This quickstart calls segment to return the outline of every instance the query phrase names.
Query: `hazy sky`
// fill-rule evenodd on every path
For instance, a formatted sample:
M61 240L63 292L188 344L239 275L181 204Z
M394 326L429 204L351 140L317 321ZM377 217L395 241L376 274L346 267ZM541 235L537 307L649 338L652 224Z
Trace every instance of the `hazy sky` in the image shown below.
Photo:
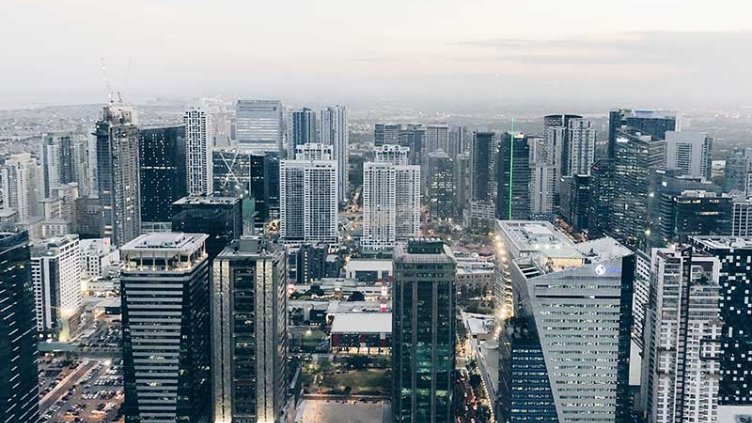
M0 105L16 104L101 102L107 98L100 62L104 59L111 81L132 102L161 96L186 98L217 94L333 102L402 101L415 104L548 103L657 105L679 109L702 105L752 105L752 4L747 0L360 0L119 0L0 0Z

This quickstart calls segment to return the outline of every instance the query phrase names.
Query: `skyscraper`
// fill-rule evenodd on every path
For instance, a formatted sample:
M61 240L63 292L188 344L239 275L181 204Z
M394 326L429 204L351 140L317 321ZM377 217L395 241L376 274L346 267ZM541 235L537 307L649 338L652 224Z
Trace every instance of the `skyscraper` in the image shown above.
M0 232L0 305L0 340L0 356L3 361L3 370L0 374L0 423L38 422L39 417L39 402L36 328L34 290L32 283L28 234L24 232Z
M233 240L243 235L243 227L242 200L237 197L220 197L215 195L211 196L190 196L182 198L173 203L172 232L203 233L208 235L205 244L205 248L211 261Z
M334 158L337 162L338 174L338 201L342 203L347 201L347 193L349 181L349 135L347 107L338 105L325 108L320 111L320 127L321 143L331 145L333 149Z
M555 186L556 182L555 178L556 172L555 166L551 164L545 138L537 137L527 137L527 148L529 152L529 171L523 168L524 163L517 163L519 169L524 174L515 176L520 177L529 172L529 214L531 219L540 220L553 220L554 214ZM500 166L508 166L510 158L506 150L510 146L500 147L500 154L499 160ZM507 202L508 200L508 185L500 184L506 186ZM524 154L524 147L522 151L516 151L520 155ZM503 148L505 157L500 156ZM503 181L501 174L497 179ZM502 198L501 194L496 198ZM520 216L521 219L528 216ZM506 175L507 181L510 176Z
M394 269L392 337L392 409L394 422L454 422L453 404L456 330L455 262L451 251L440 239L413 239L395 248Z
M721 288L720 297L720 318L724 326L720 334L720 375L718 391L719 415L727 416L727 420L719 417L719 421L743 421L742 416L752 416L752 396L749 388L752 384L752 348L752 334L749 330L752 320L752 238L716 237L693 237L690 242L696 249L717 258L720 262L719 278L718 282Z
M733 190L741 192L748 196L752 196L752 192L750 192L749 185L750 177L752 177L752 147L742 149L738 149L733 152L727 157L725 171L725 183L724 188L727 193Z
M632 293L635 259L630 251L609 237L576 244L547 222L521 221L497 221L497 237L501 251L497 258L500 269L497 290L503 318L499 343L499 388L496 417L498 421L593 422L626 422L629 414L628 381L630 336L632 321Z
M429 208L432 217L444 219L451 217L454 212L454 163L447 153L442 150L439 150L428 154L428 180L426 197L428 198Z
M712 146L712 140L707 133L701 132L683 132L668 131L665 133L666 147L666 169L677 171L679 175L683 175L711 180L711 176L712 158L711 154Z
M720 343L722 323L720 313L719 259L699 252L684 244L670 248L653 250L650 291L645 323L643 370L642 375L642 395L648 423L705 422L717 421Z
M313 145L309 144L297 147L296 159L292 160L281 160L280 165L280 235L283 241L289 243L314 242L333 243L337 242L338 236L337 168L337 162L331 158L332 147L319 144Z
M474 132L470 154L471 194L470 201L491 201L493 197L496 168L497 150L495 133L491 132Z
M7 158L0 169L0 178L2 182L2 202L3 208L11 208L18 211L18 221L26 221L33 217L40 215L40 201L43 197L42 170L36 160L28 153L18 153Z
M212 322L213 422L275 422L280 420L288 386L287 371L287 290L284 250L273 244L265 242L263 238L254 236L234 240L215 260L213 268L211 299L213 313Z
M37 332L46 339L64 342L69 341L77 332L83 307L83 302L81 294L81 262L78 235L69 235L61 237L54 238L32 245L31 256L31 265L36 307Z
M319 143L317 117L315 112L307 107L300 110L293 111L292 116L292 132L291 141L289 147L291 157L295 152L297 146L310 143Z
M443 150L445 152L449 151L449 126L444 124L442 125L428 125L426 128L426 151L429 153L439 150Z
M570 154L573 148L570 137L574 135L580 135L575 131L570 131L570 121L578 119L582 119L582 116L571 114L558 114L544 116L544 137L546 140L546 146L549 156L549 164L553 165L556 171L554 179L556 180L554 198L558 198L558 182L562 176L567 174L571 168L570 163ZM577 129L577 124L571 129Z
M399 144L400 138L400 133L402 126L398 124L388 124L376 123L374 129L374 146L377 147L388 144Z
M49 198L52 194L52 190L55 186L77 183L81 186L88 186L88 146L84 137L72 132L57 132L45 134L42 143L41 156L44 186L44 197Z
M563 169L561 176L584 175L589 175L590 171L595 159L596 132L591 121L584 119L575 118L569 120L567 130L566 139L568 143L568 152L566 156L567 162L567 167Z
M172 215L171 204L186 195L186 157L185 130L184 126L172 126L168 127L156 127L144 128L140 129L139 162L141 205L141 219L142 225L164 224L168 226Z
M401 128L399 132L399 138L398 143L400 146L409 148L409 164L414 165L423 165L426 152L426 128L419 124L408 124ZM389 144L387 143L383 143L380 145Z
M282 105L280 101L272 100L238 100L236 107L236 139L238 148L256 152L273 152L278 153L282 150L283 124Z
M214 132L211 117L206 111L200 108L190 108L183 114L183 123L185 130L185 169L187 180L187 195L198 195L211 194L213 189L212 164L212 149L214 145L213 136Z
M384 250L391 250L397 240L404 240L417 236L420 228L420 167L416 165L407 165L409 148L392 145L384 145L375 149L375 158L373 162L365 162L364 167L363 200L363 235L360 243L365 249L373 251Z
M123 378L125 398L122 412L128 422L149 423L184 421L192 423L208 421L210 414L210 397L211 389L210 370L209 261L205 246L207 234L155 233L137 237L121 248L122 260L121 278L123 341Z
M104 235L112 238L114 245L121 246L137 236L141 229L141 202L139 174L139 133L135 111L130 107L112 104L104 107L101 120L97 121L95 134L96 140L98 194L103 212Z
M650 135L655 138L661 140L665 140L667 131L679 131L676 113L652 110L615 109L610 111L609 116L609 139L608 158L614 157L616 142L619 136L617 132L622 129L627 127L646 135Z
M513 133L509 132L503 135L499 143L498 168L497 182L498 186L497 205L497 217L506 220L525 220L530 217L531 205L531 193L530 144L536 145L541 143L535 138L527 136L521 133ZM542 185L537 194L539 198L546 195L546 186L551 186L547 182L551 178L541 177ZM544 167L541 171L548 169Z

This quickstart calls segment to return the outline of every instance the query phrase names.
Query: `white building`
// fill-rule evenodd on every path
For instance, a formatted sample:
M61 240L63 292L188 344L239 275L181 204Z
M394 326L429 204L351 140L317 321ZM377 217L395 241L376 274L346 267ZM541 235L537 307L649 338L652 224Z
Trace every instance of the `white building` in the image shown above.
M26 221L41 214L39 201L43 198L42 170L37 161L28 153L18 153L10 156L0 169L0 175L2 194L2 208L14 208L18 213L18 221Z
M349 137L347 107L337 105L329 107L320 111L320 131L321 143L333 146L333 158L337 161L338 171L338 201L341 203L347 200L346 195L347 195L349 171Z
M735 198L733 203L732 216L732 236L739 237L748 237L752 236L752 196L744 198L744 197Z
M62 237L49 239L37 244L32 245L31 259L32 277L35 295L37 324L37 331L51 339L67 342L77 329L83 303L81 293L79 240L77 235L69 235Z
M272 100L238 100L236 107L236 138L237 146L243 149L256 152L282 152L283 127L283 113L281 101Z
M86 239L80 240L79 245L81 256L81 275L82 279L95 279L102 278L107 268L114 265L119 262L120 258L119 250L112 245L109 238L100 238L96 239Z
M556 179L556 169L549 157L550 153L547 148L546 140L544 138L530 137L528 142L529 148L531 179L530 205L531 215L542 220L549 220L554 210L554 195Z
M201 195L211 193L213 184L212 171L212 162L213 132L210 115L206 111L199 108L190 108L184 113L183 120L185 132L187 191L188 195Z
M701 132L683 132L667 131L665 135L666 145L666 168L678 170L680 175L684 176L701 177L707 180L711 180L712 162L711 154L712 144L712 140L707 133Z
M306 144L298 147L295 160L281 160L280 165L280 234L283 242L293 244L313 242L318 243L336 243L338 239L337 162L332 159L332 146L320 144Z
M722 322L719 302L721 298L719 281L720 263L717 258L700 252L686 246L675 246L674 248L654 249L652 255L651 303L646 316L645 341L642 378L642 395L648 423L700 423L717 421Z
M420 167L416 165L407 165L409 148L392 145L386 145L375 148L376 157L374 162L365 162L364 167L363 209L364 217L361 244L366 250L376 251L393 249L396 241L409 239L418 236L420 229Z
M583 175L589 175L590 171L595 159L596 131L591 121L586 119L575 118L569 120L567 129L568 133L569 149L567 168L562 176Z

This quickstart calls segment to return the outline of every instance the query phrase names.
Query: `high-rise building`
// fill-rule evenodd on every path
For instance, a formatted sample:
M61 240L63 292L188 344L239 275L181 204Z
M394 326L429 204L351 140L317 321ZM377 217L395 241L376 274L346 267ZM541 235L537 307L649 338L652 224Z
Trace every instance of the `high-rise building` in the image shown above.
M544 116L544 137L546 140L546 148L548 152L548 163L554 166L555 172L556 190L554 196L556 200L558 193L558 182L563 175L566 175L571 168L569 159L572 148L570 144L570 136L578 134L574 131L570 131L570 121L578 119L582 119L582 116L571 114L558 114ZM577 128L576 124L573 129Z
M668 131L665 133L666 149L666 169L671 170L676 170L678 174L692 177L703 178L707 180L711 180L712 160L711 152L712 148L712 140L707 133L701 132L683 132Z
M298 146L295 160L281 160L280 165L280 235L282 240L287 243L315 242L320 243L336 243L338 239L337 162L331 157L332 147L320 144Z
M530 145L540 145L539 140L534 137L530 137L520 133L513 133L509 132L503 135L499 143L498 170L497 182L498 186L497 205L497 217L506 220L525 220L529 218L531 210L531 188ZM542 183L538 192L532 192L542 199L547 193L545 188L550 186L550 177L541 177ZM544 202L541 209L544 213L552 213L552 209Z
M563 177L561 185L562 189L560 197L560 213L564 220L573 227L576 231L587 231L590 227L590 209L592 198L592 181L593 177L590 175L572 175L574 176Z
M595 160L596 131L591 121L585 119L573 118L568 121L567 133L565 137L568 143L568 152L566 156L567 163L567 167L562 170L561 176L584 175L588 175Z
M329 276L327 270L328 244L318 244L316 245L308 243L295 248L289 248L287 252L288 256L288 274L290 279L301 285L312 284L313 281L317 281ZM333 275L330 277L336 277L339 275Z
M492 201L494 193L497 153L496 138L495 133L491 132L474 132L470 153L471 195L470 199L476 201Z
M444 124L442 125L428 125L426 128L426 151L429 153L439 150L446 152L449 150L449 126Z
M617 138L621 137L618 133L621 129L629 128L644 135L649 135L659 140L665 140L667 131L678 131L680 129L677 123L677 115L673 112L668 112L652 110L615 109L610 111L609 116L609 135L608 158L613 158L616 151Z
M497 241L501 252L497 256L499 271L497 293L502 309L502 323L499 345L499 387L496 417L498 421L593 422L627 422L630 410L628 385L633 279L635 260L631 251L609 237L575 244L564 234L556 230L551 223L530 221L497 221Z
M366 249L373 251L393 249L396 240L405 240L418 235L420 228L420 167L416 165L407 165L409 148L392 145L385 145L375 148L375 160L364 164L363 207L364 218L361 245Z
M399 144L400 138L400 133L402 126L398 124L387 124L377 123L374 127L374 146L377 147L388 144Z
M169 127L156 127L144 128L140 129L139 162L141 205L141 219L142 225L162 223L169 226L172 215L171 207L173 202L187 195L186 176L186 157L185 130L183 126L171 126Z
M718 283L721 287L720 304L720 320L724 323L720 335L720 373L718 396L719 415L728 416L726 420L719 417L719 421L742 421L752 415L752 395L749 387L752 386L752 350L752 333L749 329L752 322L752 244L752 238L718 237L695 237L690 240L695 248L718 259L720 263L719 278Z
M604 158L595 162L591 169L591 190L590 203L588 207L588 214L594 218L589 221L588 233L592 237L600 237L610 232L613 219L611 214L615 193L615 168L613 159Z
M733 200L732 209L732 229L731 236L738 237L752 237L752 197L738 197Z
M752 147L741 149L737 149L727 157L725 171L725 181L724 188L726 192L737 191L744 193L748 196L752 196L752 191L750 191L750 179L752 176Z
M208 235L205 244L205 248L209 256L209 260L213 260L231 241L243 235L243 227L242 200L237 197L221 197L215 196L190 196L182 198L173 203L172 232L203 233Z
M651 181L652 176L655 171L663 168L665 163L665 141L643 133L632 128L625 128L616 131L614 164L613 199L611 214L611 227L609 232L619 241L631 247L645 245L646 240L650 235L648 218Z
M185 144L184 148L185 170L187 181L187 195L200 195L211 194L213 189L212 162L212 149L214 145L214 131L211 116L207 111L200 108L190 108L183 114L183 125L185 129Z
M349 136L347 108L344 106L331 106L320 111L320 127L321 143L333 146L333 155L338 167L338 201L342 203L347 201L347 195L349 180Z
M454 422L453 401L456 333L455 262L452 252L440 239L413 239L395 248L394 269L392 337L392 409L394 422Z
M213 267L211 299L213 313L211 330L212 348L213 422L280 422L288 386L287 369L288 342L287 337L287 291L284 249L265 241L259 236L236 239L216 258Z
M121 248L122 259L121 280L123 340L123 378L125 398L122 412L128 422L153 423L185 421L190 423L208 421L211 412L210 401L211 388L210 369L211 364L209 298L210 293L209 261L205 246L206 234L154 233L137 237Z
M446 153L454 160L458 154L469 151L470 145L469 139L467 131L467 127L463 126L458 126L451 128L449 136L449 151Z
M529 152L529 171L523 168L524 163L517 163L515 167L522 171L523 175L515 175L519 177L523 176L529 172L529 213L531 219L552 221L554 217L555 183L556 170L549 158L549 152L546 146L546 139L538 137L527 137L527 148ZM504 150L506 154L499 157L499 164L507 169L510 158L506 152L507 147L501 146L500 151ZM517 154L524 154L524 147L522 151L516 151ZM508 185L505 192L508 202ZM498 181L504 180L499 176ZM502 198L501 194L496 198ZM526 218L524 215L519 218Z
M88 144L85 138L78 134L71 132L46 133L42 141L41 158L43 175L44 197L48 198L52 196L54 187L73 183L77 183L81 187L88 187Z
M283 128L283 114L281 101L272 100L238 100L236 106L236 125L235 134L238 147L245 150L257 152L271 152L278 153L282 150Z
M112 104L104 108L101 120L96 122L96 151L98 196L102 206L104 230L104 235L112 238L114 245L121 246L137 236L141 229L141 202L139 174L139 133L135 111L130 107Z
M293 111L292 116L292 134L289 148L290 152L290 156L294 155L297 145L319 143L317 117L316 112L308 108L304 108L300 110Z
M67 342L77 333L83 308L83 302L81 292L81 256L78 235L69 235L50 239L32 245L31 254L31 264L35 298L37 330L41 338L63 342Z
M426 196L428 200L429 208L431 215L436 218L447 219L454 215L454 199L455 195L454 172L454 163L448 154L442 150L439 150L428 154L428 180Z
M267 220L279 218L279 156L275 153L259 153L240 150L236 148L215 148L212 153L213 193L225 197L240 197L243 201L243 212L244 226L260 228Z
M423 165L426 152L426 128L419 124L409 124L400 129L398 145L409 148L409 160L408 164L415 165Z
M2 194L2 208L7 209L14 209L18 214L18 221L27 221L32 218L40 215L40 202L43 197L42 170L36 160L28 153L18 153L7 158L0 168L0 174Z
M29 243L28 234L24 232L0 232L0 305L0 340L0 355L3 361L3 370L0 374L0 423L38 422L39 418L39 401L35 307L34 291L31 274Z
M471 178L470 153L466 151L457 155L454 162L455 166L454 172L455 194L455 212L458 217L463 215L464 212L470 199L471 192L470 187Z
M645 322L643 364L641 394L646 412L646 421L650 423L707 422L717 421L717 414L722 323L720 309L721 287L718 282L720 264L718 258L696 251L692 247L680 244L668 249L652 249L650 293Z

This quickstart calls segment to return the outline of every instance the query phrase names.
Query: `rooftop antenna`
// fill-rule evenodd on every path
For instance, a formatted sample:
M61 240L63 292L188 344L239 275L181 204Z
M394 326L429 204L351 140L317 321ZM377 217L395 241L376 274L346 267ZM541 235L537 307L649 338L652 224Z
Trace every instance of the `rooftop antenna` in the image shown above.
M100 58L100 64L102 75L106 85L108 99L108 103L112 104L114 101L113 96L114 98L112 85L109 77L105 63L104 58Z

